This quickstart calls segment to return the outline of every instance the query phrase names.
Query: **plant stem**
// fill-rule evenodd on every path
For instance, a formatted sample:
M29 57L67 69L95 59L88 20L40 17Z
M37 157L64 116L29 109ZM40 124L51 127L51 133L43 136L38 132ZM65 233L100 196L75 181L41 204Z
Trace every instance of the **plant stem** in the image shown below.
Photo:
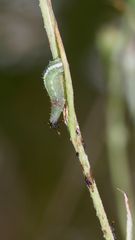
M85 180L87 186L95 208L97 217L98 217L100 222L104 238L107 240L114 240L114 237L112 232L105 212L99 193L94 179L91 173L90 164L88 160L88 158L84 150L82 137L76 116L75 110L74 107L74 100L72 82L69 67L64 48L60 35L57 25L56 19L55 18L50 0L39 0L41 10L45 27L49 41L50 47L52 54L53 58L60 57L62 60L64 68L64 77L63 79L65 88L66 102L67 106L66 107L66 112L65 122L69 131L70 137L71 140L79 159L80 163L82 167Z

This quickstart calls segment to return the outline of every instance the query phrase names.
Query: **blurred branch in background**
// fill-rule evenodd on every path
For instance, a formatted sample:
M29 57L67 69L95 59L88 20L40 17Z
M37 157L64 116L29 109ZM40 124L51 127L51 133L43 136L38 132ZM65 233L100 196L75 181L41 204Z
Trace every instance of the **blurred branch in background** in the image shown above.
M132 240L133 232L132 234L133 227L133 223L132 216L131 212L128 198L125 192L124 192L119 189L118 189L121 193L122 191L122 193L124 197L125 206L126 210L126 220L127 218L126 222L127 220L126 233L126 240Z
M126 95L129 108L131 115L134 120L135 114L135 101L134 97L135 87L135 28L134 24L135 20L135 14L129 6L125 5L123 14L116 24L114 24L103 29L98 36L98 45L102 56L105 62L107 70L107 83L108 87L106 116L107 126L107 142L109 161L110 169L110 173L114 190L115 195L115 199L117 203L117 211L119 218L120 225L122 234L124 240L125 236L126 218L123 203L121 197L117 192L116 187L118 187L128 194L129 200L131 204L131 211L133 215L133 219L135 219L135 207L133 185L131 181L131 172L129 166L128 155L127 151L128 143L128 128L126 124L125 117L125 103L124 99ZM135 237L135 229L133 235Z

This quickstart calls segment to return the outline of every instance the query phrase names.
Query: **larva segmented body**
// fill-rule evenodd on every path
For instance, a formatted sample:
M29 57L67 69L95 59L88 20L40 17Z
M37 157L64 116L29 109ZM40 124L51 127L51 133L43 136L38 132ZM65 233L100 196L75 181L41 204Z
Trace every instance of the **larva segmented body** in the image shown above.
M43 78L45 87L47 91L51 101L51 111L50 120L50 124L52 127L56 127L58 120L60 116L63 111L65 102L64 90L63 81L63 66L62 62L60 58L58 58L50 62L44 74Z

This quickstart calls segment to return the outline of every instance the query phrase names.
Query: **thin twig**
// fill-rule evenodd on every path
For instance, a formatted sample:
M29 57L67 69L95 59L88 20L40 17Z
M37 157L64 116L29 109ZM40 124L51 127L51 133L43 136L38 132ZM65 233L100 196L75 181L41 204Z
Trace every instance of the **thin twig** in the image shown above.
M64 68L64 77L63 81L64 81L66 95L67 113L66 121L68 130L69 130L70 138L72 142L79 159L80 163L82 167L85 180L87 186L95 208L97 217L98 217L100 222L104 238L107 240L114 240L114 237L112 232L105 212L99 193L94 179L91 173L90 165L88 159L88 158L84 150L82 138L79 126L77 120L75 111L74 106L74 100L72 82L69 67L64 48L60 35L57 25L56 19L55 18L50 0L39 0L45 28L46 30L49 41L50 47L52 54L53 58L60 57L62 60Z

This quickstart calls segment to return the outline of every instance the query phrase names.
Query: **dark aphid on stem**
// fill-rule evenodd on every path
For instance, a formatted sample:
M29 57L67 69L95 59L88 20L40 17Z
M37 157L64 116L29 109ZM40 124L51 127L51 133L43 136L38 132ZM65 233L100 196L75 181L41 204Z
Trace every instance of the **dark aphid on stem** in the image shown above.
M56 128L58 120L60 116L63 111L65 103L64 87L63 82L63 66L62 62L60 58L58 58L50 62L43 76L44 84L50 98L51 102L51 109L50 122L50 126L54 128Z

